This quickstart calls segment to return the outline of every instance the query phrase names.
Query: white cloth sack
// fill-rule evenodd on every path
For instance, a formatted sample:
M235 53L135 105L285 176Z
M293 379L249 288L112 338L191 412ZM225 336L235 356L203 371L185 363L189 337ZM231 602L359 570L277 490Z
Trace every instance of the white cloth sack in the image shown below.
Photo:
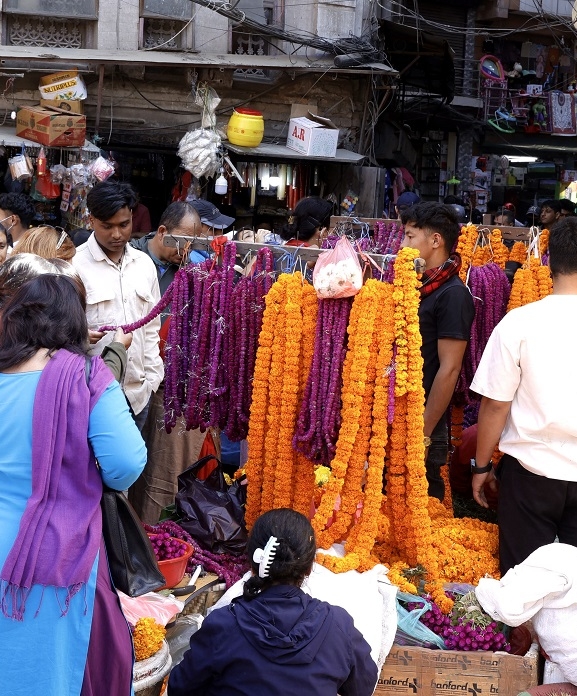
M494 619L511 626L517 626L532 618L535 632L543 649L564 677L558 681L566 681L577 685L577 574L577 547L559 543L552 543L536 550L525 561L511 569L499 580L483 578L476 589L476 595L484 610Z

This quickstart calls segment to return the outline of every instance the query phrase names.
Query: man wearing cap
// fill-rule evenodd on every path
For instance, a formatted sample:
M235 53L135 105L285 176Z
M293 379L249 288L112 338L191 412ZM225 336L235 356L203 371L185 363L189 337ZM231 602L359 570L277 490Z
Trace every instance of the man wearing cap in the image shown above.
M132 239L130 243L133 247L147 254L155 264L161 295L163 295L172 282L183 261L184 241L177 247L164 245L164 237L193 236L199 236L201 231L201 222L198 214L193 206L183 201L178 201L170 204L162 214L157 232L152 232L139 239ZM170 312L168 307L160 316L163 324Z
M223 230L229 227L235 222L235 218L224 215L220 211L215 205L203 199L196 199L189 201L196 210L201 220L203 233L213 234L213 230Z
M224 215L220 211L215 205L203 199L192 199L188 201L199 215L202 229L202 235L215 236L215 230L219 231L217 234L223 231L235 222L235 218ZM194 250L190 252L189 258L192 263L199 263L209 258L210 254L206 252Z
M420 203L420 197L416 193L408 191L404 191L398 198L395 205L395 211L397 215L397 219L400 220L403 212L407 210L414 205Z

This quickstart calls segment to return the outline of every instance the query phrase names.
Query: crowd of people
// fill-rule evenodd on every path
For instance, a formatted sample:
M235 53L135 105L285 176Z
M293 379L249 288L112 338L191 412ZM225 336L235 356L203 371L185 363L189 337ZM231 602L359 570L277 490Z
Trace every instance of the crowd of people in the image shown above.
M164 244L166 237L215 235L235 222L206 200L177 201L166 207L155 232L133 236L133 212L139 203L131 186L115 180L98 183L87 195L91 231L80 235L49 226L30 228L34 207L24 194L0 194L0 529L0 684L6 694L44 696L130 694L133 658L130 634L108 571L99 506L103 485L126 492L143 522L155 525L163 508L174 501L178 475L198 457L207 434L177 426L170 435L164 431L162 338L170 321L170 306L158 318L126 335L119 327L139 321L160 301L181 265L205 259L207 254ZM553 295L508 314L492 335L471 388L482 396L476 457L472 465L474 498L485 507L485 484L499 480L500 561L502 574L523 561L535 550L556 540L577 546L577 429L572 416L572 399L577 386L571 351L577 340L573 316L577 307L577 218L556 200L543 203L540 221L550 229L549 247ZM252 530L247 549L253 576L231 607L213 612L191 642L192 650L170 676L169 694L277 693L279 683L291 684L289 692L370 696L378 676L368 645L345 611L311 598L299 589L312 567L316 545L310 521L289 509L263 514ZM447 414L474 319L473 298L459 277L460 257L453 252L460 230L459 203L425 203L407 192L398 199L397 211L404 228L403 245L417 249L427 265L420 284L419 318L424 364L424 440L429 496L445 498L441 467L448 460ZM316 246L329 225L333 204L316 196L300 200L281 235L288 246ZM497 442L505 455L495 472L490 461ZM516 224L514 211L502 209L498 224Z

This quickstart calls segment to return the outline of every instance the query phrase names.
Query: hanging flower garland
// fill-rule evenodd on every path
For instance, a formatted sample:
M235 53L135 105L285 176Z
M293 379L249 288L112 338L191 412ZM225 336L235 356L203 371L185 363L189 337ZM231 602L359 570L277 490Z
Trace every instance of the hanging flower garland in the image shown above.
M510 251L509 256L509 261L524 264L527 259L527 248L526 244L521 241L516 241L513 245Z

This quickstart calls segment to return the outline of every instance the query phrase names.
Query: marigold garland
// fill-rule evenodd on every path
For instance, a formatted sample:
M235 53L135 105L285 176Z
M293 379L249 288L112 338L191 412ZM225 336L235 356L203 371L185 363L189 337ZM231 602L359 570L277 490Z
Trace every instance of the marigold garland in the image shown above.
M138 620L134 628L132 636L136 661L141 661L150 657L160 650L166 633L166 629L152 618L146 617Z
M513 245L509 253L509 261L524 264L527 259L527 246L521 241L516 241Z

